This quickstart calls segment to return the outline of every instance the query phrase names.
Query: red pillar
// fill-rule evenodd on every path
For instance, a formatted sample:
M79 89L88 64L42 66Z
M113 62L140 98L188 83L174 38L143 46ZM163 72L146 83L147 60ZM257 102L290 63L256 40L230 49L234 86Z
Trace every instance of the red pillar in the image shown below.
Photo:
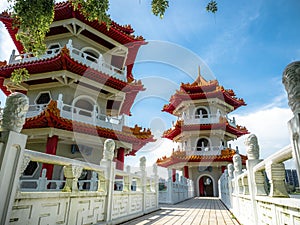
M176 169L172 169L172 181L175 182L176 180Z
M51 137L48 137L46 146L46 150L45 153L53 155L56 155L57 146L58 142L58 136L55 135ZM42 169L46 168L47 170L47 179L50 180L52 179L53 169L54 166L51 164L43 164Z
M119 148L117 152L116 164L116 168L119 170L124 170L124 163L125 153L125 149L123 148Z
M189 170L188 166L184 166L184 176L185 178L189 178Z

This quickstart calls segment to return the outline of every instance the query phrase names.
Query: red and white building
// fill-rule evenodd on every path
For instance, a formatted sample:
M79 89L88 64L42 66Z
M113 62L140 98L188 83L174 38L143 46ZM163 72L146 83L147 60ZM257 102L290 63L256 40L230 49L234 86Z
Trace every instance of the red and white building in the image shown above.
M55 4L55 17L45 40L48 49L45 54L38 58L29 53L23 51L23 45L14 37L18 31L13 25L13 21L9 14L3 12L0 16L0 20L6 27L19 53L13 51L9 61L0 63L0 88L7 95L13 91L23 92L29 97L30 105L26 122L21 132L29 136L26 148L47 153L72 158L99 164L103 154L103 142L109 138L116 141L115 159L118 169L123 169L125 156L134 155L142 147L149 142L155 141L150 129L143 129L137 125L133 127L126 126L125 121L126 116L130 116L130 110L138 93L144 90L143 84L139 81L135 80L132 71L137 53L140 47L146 43L143 37L133 35L134 31L130 25L122 26L113 21L109 30L105 24L97 21L87 21L81 13L73 8L69 2ZM26 68L30 74L30 78L19 85L13 84L10 80L11 73L18 68ZM47 168L47 178L52 179L61 176L62 171L57 171L52 165L42 164L35 172L37 178L42 168Z
M163 111L167 112L179 118L175 123L172 128L164 132L163 137L179 143L179 148L173 151L170 157L165 156L157 160L157 165L171 169L174 182L176 175L176 170L180 170L186 178L192 179L194 182L195 194L199 196L218 196L218 180L229 163L232 163L232 158L236 151L229 146L228 142L248 133L246 128L236 124L235 119L230 119L227 114L242 106L246 105L243 99L236 98L233 90L227 90L220 86L217 80L207 81L199 74L197 78L192 84L181 84L180 88L175 94L171 96L169 103L163 107ZM246 156L241 155L243 164L245 164Z

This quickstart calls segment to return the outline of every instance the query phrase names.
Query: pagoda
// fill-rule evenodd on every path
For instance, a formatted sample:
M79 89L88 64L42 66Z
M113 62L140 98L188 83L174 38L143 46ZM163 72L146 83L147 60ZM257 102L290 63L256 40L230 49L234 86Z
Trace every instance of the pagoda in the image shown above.
M99 164L103 154L103 144L106 139L112 139L116 142L115 159L118 169L124 169L124 156L133 155L147 143L155 141L150 130L141 128L137 125L130 127L125 124L125 117L131 115L130 110L138 93L144 90L143 84L139 81L135 80L132 71L137 53L140 47L146 43L143 37L133 35L134 31L130 25L122 26L113 21L108 29L106 24L97 20L89 21L67 1L55 4L55 17L45 40L48 50L40 57L36 57L25 51L22 45L16 38L17 30L13 25L13 20L9 14L5 12L0 15L0 20L6 27L19 53L17 54L14 49L8 62L0 62L0 88L6 95L16 91L24 93L28 96L30 104L25 125L23 127L22 133L29 135L26 148L50 154L86 161L92 163ZM50 165L32 165L34 173L29 176L38 176L42 168L47 168L47 179L54 179L62 175L61 169L57 169ZM13 71L20 68L26 68L30 74L30 78L17 85L11 82L10 78Z
M182 171L184 176L194 181L195 194L199 196L218 196L218 188L217 181L229 163L232 163L232 158L234 154L238 153L237 150L232 149L228 142L248 133L247 128L237 125L235 119L230 119L227 114L242 106L246 105L243 99L236 98L233 90L227 90L220 86L217 80L206 81L201 75L199 67L199 73L197 78L192 84L188 83L180 85L180 89L171 97L169 103L164 106L162 110L178 117L178 120L174 123L172 128L164 132L163 137L179 143L178 149L173 151L170 157L165 156L156 160L159 166L166 167L172 170L173 181L175 181L176 174L176 170ZM241 155L242 163L245 164L246 156Z

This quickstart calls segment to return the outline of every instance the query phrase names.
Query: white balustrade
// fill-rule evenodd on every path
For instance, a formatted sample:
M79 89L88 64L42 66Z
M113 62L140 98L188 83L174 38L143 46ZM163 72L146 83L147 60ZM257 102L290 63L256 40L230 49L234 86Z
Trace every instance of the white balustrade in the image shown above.
M56 167L63 166L64 170L65 179L59 180L47 180L47 172L44 168L39 179L21 179L15 196L11 210L9 211L10 221L16 224L35 224L50 221L61 224L118 224L158 209L158 180L157 169L154 169L154 176L147 176L145 169L141 167L139 172L131 173L129 168L125 171L117 170L115 162L108 158L101 160L100 165L90 163L34 151L22 149L20 162L21 173L24 171L30 161L55 165ZM83 171L91 171L91 179L80 180ZM117 182L120 186L118 191L114 186ZM33 209L29 217L28 213L28 208Z
M195 196L194 187L193 181L182 176L180 178L177 172L175 181L172 180L171 174L169 171L169 177L167 181L163 179L160 179L159 184L159 186L161 190L159 190L159 203L168 204L175 204L182 201L186 200Z
M72 45L72 41L70 39L69 42L66 46L69 50L70 52L70 56L75 60L83 64L100 72L102 72L123 81L126 81L126 70L123 70L111 65L111 64L107 63L101 55L98 59L80 50L73 47ZM39 57L35 57L32 53L27 53L16 55L15 56L15 51L14 49L10 57L9 64L17 64L21 63L34 61L38 60L51 58L55 56L60 53L62 48L56 48L52 49L47 49L45 53Z
M60 111L60 116L67 119L73 120L98 126L110 129L121 131L125 121L124 122L124 117L123 115L118 117L111 117L97 112L97 107L94 107L93 111L66 104L64 103L62 99L62 95L60 94L57 101L57 106ZM34 105L30 105L26 117L29 118L39 115L47 106L49 104L36 104Z
M215 124L220 123L220 118L223 117L219 114L209 114L191 115L187 116L189 115L184 114L183 118L184 122L184 124L188 125L195 124ZM231 119L226 115L226 119L231 126L236 127L236 125L235 118Z
M208 146L206 147L196 147L186 148L187 150L185 151L187 156L194 155L219 155L221 154L221 150L225 149L224 148L223 146Z
M297 198L296 195L289 194L285 182L285 168L283 163L293 157L293 151L291 146L288 146L263 160L261 159L251 158L246 161L247 170L245 170L240 174L234 177L232 172L230 173L226 169L219 180L219 195L224 204L232 211L234 215L242 224L297 224L300 220L300 215L297 213L300 209L300 198ZM249 210L240 210L244 208Z

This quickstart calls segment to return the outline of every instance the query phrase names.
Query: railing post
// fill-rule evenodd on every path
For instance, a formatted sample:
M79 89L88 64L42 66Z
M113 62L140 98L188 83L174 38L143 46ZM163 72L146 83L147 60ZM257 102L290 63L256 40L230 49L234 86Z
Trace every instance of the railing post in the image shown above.
M42 171L41 177L39 177L38 181L37 190L39 191L43 191L47 189L47 178L46 176L47 170L45 167Z
M113 203L112 205L113 199L114 186L115 172L115 162L112 161L114 156L115 144L115 142L111 139L107 139L104 143L103 158L100 162L100 166L102 166L107 169L106 170L104 176L105 176L105 180L107 193L105 204L106 213L106 217L105 222L110 223L112 219L112 211Z
M13 48L12 53L9 60L9 64L12 64L15 60L15 48L14 50Z
M63 96L64 95L60 94L59 93L57 103L57 107L61 112L63 105Z
M154 179L155 185L156 202L156 208L158 208L159 200L159 180L158 171L158 167L156 163L153 166Z
M145 212L146 208L146 191L147 193L146 186L147 177L146 170L146 156L145 158L144 156L140 158L140 168L142 179L142 188L143 198L143 202L142 207L143 207L142 211Z
M300 179L300 91L299 93L300 87L300 61L295 61L297 62L290 63L285 69L283 73L282 81L285 87L286 91L288 95L288 103L294 115L294 116L288 123L288 125L290 133L290 139L292 144L293 152L293 157L295 160L296 167L298 178L299 181Z
M7 97L5 107L3 112L2 127L3 130L0 134L0 188L1 192L0 203L0 224L3 225L9 224L9 221L13 204L15 199L15 194L19 185L19 179L22 173L27 166L30 160L29 158L24 158L23 155L24 150L27 139L27 136L19 133L21 130L25 121L27 111L29 106L29 102L27 97L20 93L14 93ZM22 163L24 159L26 162Z
M168 173L167 188L167 199L168 203L173 204L173 178L172 169L169 169L168 167Z

